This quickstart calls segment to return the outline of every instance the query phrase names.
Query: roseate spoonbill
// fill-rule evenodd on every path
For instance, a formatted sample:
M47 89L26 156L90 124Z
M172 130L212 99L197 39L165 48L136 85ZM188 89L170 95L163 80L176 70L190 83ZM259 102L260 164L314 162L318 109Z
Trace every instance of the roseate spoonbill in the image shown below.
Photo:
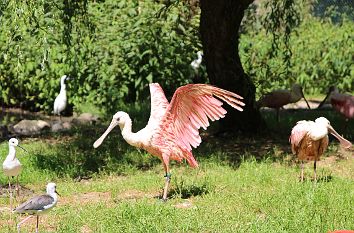
M352 230L334 230L336 231L328 232L329 233L354 233L354 231Z
M336 87L332 86L331 86L324 100L319 104L318 108L322 107L326 102L328 100L329 100L333 108L340 113L345 116L347 120L354 117L354 96L353 96L349 94L345 94L339 93L338 89Z
M323 117L319 117L314 121L316 122L303 120L298 122L293 128L289 140L290 141L293 154L296 154L299 160L301 160L301 182L304 178L303 163L304 160L309 160L314 161L314 176L315 182L317 178L316 173L316 161L320 160L320 157L328 147L328 133L330 133L338 139L342 146L349 149L352 145L349 141L345 139L336 132L327 119Z
M10 177L14 177L16 176L17 183L16 184L17 195L19 196L19 187L18 176L21 172L22 168L22 166L20 162L16 156L16 151L15 147L17 146L26 151L26 149L25 149L19 145L19 141L15 138L11 138L8 143L9 147L9 152L4 162L3 163L3 171L6 176L8 176L9 187L10 199L10 205L12 209L12 197L11 182Z
M227 111L221 107L222 103L219 99L224 101L236 109L242 111L243 102L241 102L242 97L232 92L228 91L206 84L191 84L180 87L176 90L170 103L167 100L162 89L158 83L149 84L151 97L151 111L148 123L145 127L136 133L132 133L132 120L126 112L119 111L115 114L108 128L103 134L93 145L95 149L100 145L108 134L115 126L119 125L123 138L131 145L139 148L143 148L151 154L160 158L164 166L166 180L163 195L163 200L167 200L167 193L171 176L169 166L170 159L180 161L185 158L191 167L197 167L198 165L191 152L192 147L196 147L201 143L201 139L198 130L202 126L205 130L209 125L208 117L213 121L224 117Z
M45 194L33 197L16 208L13 211L20 214L25 213L29 214L30 215L23 220L17 225L18 233L20 232L20 226L30 218L34 216L35 215L37 216L36 227L36 232L38 232L39 219L39 215L47 212L53 208L57 203L58 199L58 194L56 190L56 184L54 183L48 183L46 189L47 194Z
M192 67L195 71L197 73L200 66L202 62L202 57L203 53L202 51L198 51L197 54L198 58L192 61L191 64Z
M277 113L277 119L279 123L279 109L285 105L298 102L303 97L309 109L310 109L310 107L303 93L302 88L299 84L296 84L292 85L291 90L278 89L266 94L259 99L256 104L259 108L264 107L275 108Z
M70 78L65 75L64 74L61 78L60 83L61 87L59 95L56 98L54 102L54 109L53 113L60 116L61 119L61 115L60 113L65 110L67 104L66 87L65 80L70 80L68 79Z

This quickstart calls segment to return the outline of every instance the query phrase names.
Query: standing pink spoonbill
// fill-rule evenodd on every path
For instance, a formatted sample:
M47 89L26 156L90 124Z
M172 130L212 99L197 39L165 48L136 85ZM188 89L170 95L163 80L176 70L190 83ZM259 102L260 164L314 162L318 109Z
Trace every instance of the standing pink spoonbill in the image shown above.
M338 89L335 87L331 86L324 100L319 104L318 108L321 108L326 102L328 98L333 108L344 116L347 120L353 118L354 118L354 96L347 94L339 93Z
M185 158L191 167L196 167L199 165L191 153L192 147L196 148L201 143L201 139L198 129L202 126L205 130L209 125L208 118L214 121L224 117L227 111L222 106L221 99L236 109L242 111L243 102L241 101L242 97L232 92L228 91L206 84L189 84L178 88L175 92L170 103L168 102L160 85L156 83L149 84L151 97L151 113L146 127L135 133L132 132L132 120L126 112L119 111L115 114L108 128L98 140L93 144L94 148L98 147L113 128L119 125L123 137L130 145L144 149L151 154L161 159L165 172L166 180L163 195L163 200L167 200L167 194L171 176L169 165L170 160L175 160L180 162Z
M279 123L279 109L285 105L298 102L303 97L305 101L309 109L310 109L310 107L303 93L302 87L298 84L294 84L293 86L292 84L291 90L278 89L266 94L259 99L256 104L259 108L264 107L275 108L277 113L277 120Z
M349 141L345 139L336 132L327 119L323 117L319 117L314 121L305 121L307 120L298 121L296 125L293 128L289 140L290 141L293 154L296 154L299 160L301 160L301 181L305 180L304 179L304 175L303 160L309 160L314 161L314 177L315 181L317 180L316 171L316 161L319 161L321 156L327 148L329 142L328 137L328 133L330 133L339 140L340 144L345 148L349 149L352 145Z

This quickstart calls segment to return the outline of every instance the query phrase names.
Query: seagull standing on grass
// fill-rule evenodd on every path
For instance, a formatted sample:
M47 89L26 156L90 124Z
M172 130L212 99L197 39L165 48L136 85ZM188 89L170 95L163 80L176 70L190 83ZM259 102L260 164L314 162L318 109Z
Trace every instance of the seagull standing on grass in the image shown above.
M36 233L38 233L39 217L40 214L43 214L47 212L51 209L57 204L58 198L58 194L56 190L56 184L54 183L48 183L46 188L47 194L36 196L30 199L13 210L15 212L20 214L25 213L29 214L30 215L23 220L17 225L18 233L20 233L20 228L21 224L22 224L35 215L36 215L37 219L36 224Z
M24 148L19 145L19 141L15 138L11 138L9 141L9 152L4 162L3 163L3 171L6 176L8 176L9 187L10 199L10 207L12 210L12 197L11 184L10 177L14 177L16 176L17 181L16 188L17 192L17 196L19 196L19 191L18 176L21 172L22 168L21 162L17 159L16 155L16 151L15 147L17 146L21 148L26 151Z
M53 113L60 116L61 119L61 112L64 111L67 105L66 87L65 80L70 80L68 79L70 78L65 75L64 74L61 78L60 82L61 86L60 92L59 94L56 98L54 102L54 109Z

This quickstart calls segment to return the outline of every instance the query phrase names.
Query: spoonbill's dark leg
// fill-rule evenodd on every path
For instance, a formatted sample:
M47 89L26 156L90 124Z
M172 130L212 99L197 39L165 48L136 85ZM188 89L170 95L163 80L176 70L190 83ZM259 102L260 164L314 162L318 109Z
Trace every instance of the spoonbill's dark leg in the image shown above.
M34 215L30 215L27 217L19 223L18 223L17 227L18 233L20 233L20 226L30 218Z
M316 169L316 159L314 162L314 181L317 182L317 178Z
M167 197L169 185L170 184L171 174L169 168L169 157L167 156L163 156L163 161L165 172L165 176L164 176L166 180L165 179L165 183L163 195L163 201L167 201Z

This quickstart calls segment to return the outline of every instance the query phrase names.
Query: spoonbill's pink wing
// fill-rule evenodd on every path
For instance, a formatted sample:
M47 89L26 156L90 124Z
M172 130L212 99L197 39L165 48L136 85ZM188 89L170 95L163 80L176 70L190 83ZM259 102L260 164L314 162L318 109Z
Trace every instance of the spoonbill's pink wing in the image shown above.
M243 102L241 101L242 97L232 92L228 91L206 84L191 84L180 87L176 90L167 111L160 128L161 129L157 136L157 138L173 142L172 144L176 145L184 150L191 151L193 146L195 148L202 142L198 130L202 126L205 130L209 125L208 119L214 121L224 117L226 113L225 109L221 107L223 103L220 100L224 101L236 109L242 111ZM168 131L168 133L162 133Z
M354 96L347 94L333 93L331 99L331 103L333 107L334 108L348 118L353 118L354 116Z
M298 149L300 146L300 144L304 137L308 132L310 128L312 122L303 120L302 121L298 121L296 125L293 128L291 132L291 134L289 138L289 143L290 141L292 147L292 151L295 155L297 153Z
M166 98L164 93L162 89L158 83L152 83L150 84L149 84L151 99L151 108L150 117L147 126L149 126L155 128L161 123L162 119L165 114L169 104L168 100Z

